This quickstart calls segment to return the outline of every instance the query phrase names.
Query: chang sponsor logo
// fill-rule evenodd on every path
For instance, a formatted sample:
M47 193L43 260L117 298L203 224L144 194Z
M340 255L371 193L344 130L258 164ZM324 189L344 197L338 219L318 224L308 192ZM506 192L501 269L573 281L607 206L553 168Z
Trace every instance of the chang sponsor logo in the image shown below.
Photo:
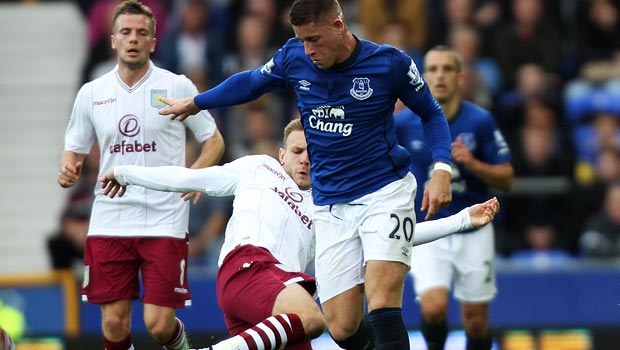
M332 133L336 133L346 137L352 134L353 123L345 123L345 113L344 106L322 106L317 108L312 109L312 115L308 118L309 126L314 129L325 132Z

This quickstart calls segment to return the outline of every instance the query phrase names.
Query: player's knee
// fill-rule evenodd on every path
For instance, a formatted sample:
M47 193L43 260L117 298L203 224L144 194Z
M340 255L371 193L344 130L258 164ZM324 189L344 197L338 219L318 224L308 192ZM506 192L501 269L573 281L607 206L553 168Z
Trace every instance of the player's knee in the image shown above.
M123 315L115 313L116 314L105 315L102 319L102 326L104 335L109 339L114 340L122 339L129 335L130 329L130 319L129 315Z
M337 340L344 340L348 339L356 333L360 323L356 324L353 323L349 324L329 324L329 332L332 337Z
M320 335L324 333L326 325L323 315L319 310L314 311L306 313L307 314L300 315L306 336L307 338L312 339L319 337Z
M447 305L440 302L436 303L430 303L423 306L422 310L422 314L426 322L433 324L437 324L442 322L446 319L447 313Z
M174 330L175 324L171 324L164 318L156 318L153 317L149 318L145 318L145 325L148 332L151 336L153 338L160 343L163 343L169 340Z
M466 333L470 336L474 338L482 338L486 336L488 332L488 326L487 321L485 317L478 317L474 316L464 322L464 326Z

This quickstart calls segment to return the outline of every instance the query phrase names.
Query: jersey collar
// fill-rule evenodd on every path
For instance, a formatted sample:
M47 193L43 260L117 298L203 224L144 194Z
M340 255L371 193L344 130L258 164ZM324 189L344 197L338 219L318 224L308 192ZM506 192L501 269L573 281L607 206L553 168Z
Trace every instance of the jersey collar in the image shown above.
M131 87L124 83L120 77L118 73L118 64L115 68L115 76L118 82L127 92L131 93L139 88L148 78L151 74L153 70L154 65L152 61L149 61L149 68L145 75L135 84Z
M355 47L350 56L344 61L340 63L333 66L333 68L337 70L345 68L354 62L358 57L361 51L362 45L361 41L359 40L357 36L353 35L355 39L356 42Z

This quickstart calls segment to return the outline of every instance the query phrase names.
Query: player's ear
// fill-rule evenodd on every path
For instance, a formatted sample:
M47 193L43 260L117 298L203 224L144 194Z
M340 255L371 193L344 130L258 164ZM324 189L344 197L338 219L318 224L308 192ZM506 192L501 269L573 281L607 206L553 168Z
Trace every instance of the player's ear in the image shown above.
M284 165L285 157L285 150L284 148L280 148L279 151L278 158L281 165Z
M111 44L112 49L117 49L116 40L114 35L113 34L110 36Z
M458 74L458 85L459 87L464 85L465 83L466 76L464 75L467 73L465 73L462 68L461 70Z
M155 38L153 38L151 45L150 52L151 54L154 53L156 47L157 39Z
M337 33L339 34L343 34L345 29L345 25L342 19L338 17L336 17L332 22L332 26Z

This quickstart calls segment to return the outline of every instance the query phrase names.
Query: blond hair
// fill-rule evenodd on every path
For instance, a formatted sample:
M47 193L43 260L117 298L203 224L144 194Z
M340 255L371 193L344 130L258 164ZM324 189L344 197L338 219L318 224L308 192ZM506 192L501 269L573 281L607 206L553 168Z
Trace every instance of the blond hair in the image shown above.
M298 118L289 122L284 129L283 138L283 147L286 148L286 146L287 140L290 134L294 131L304 131L303 126L300 119Z

